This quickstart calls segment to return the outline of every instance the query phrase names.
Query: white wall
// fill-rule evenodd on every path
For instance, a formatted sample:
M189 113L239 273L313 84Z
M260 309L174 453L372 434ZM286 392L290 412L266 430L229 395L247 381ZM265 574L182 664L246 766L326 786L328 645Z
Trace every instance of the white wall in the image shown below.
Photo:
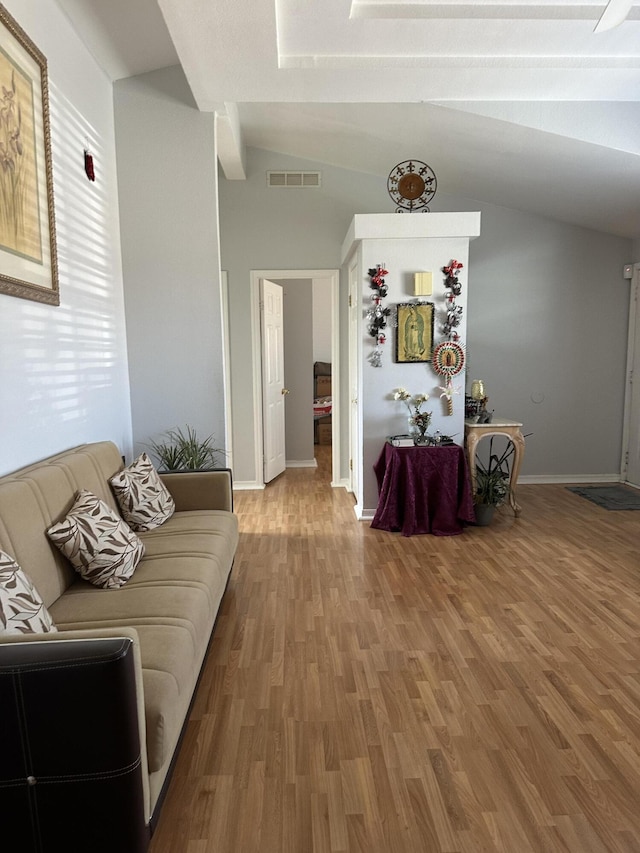
M530 431L522 474L543 477L604 476L619 472L623 414L629 287L622 277L622 266L630 261L633 249L631 241L474 200L446 195L440 188L431 205L433 211L482 211L482 234L470 244L468 290L467 377L481 376L486 383L492 408L502 415L523 420L525 433ZM243 426L253 422L251 357L247 350L246 317L251 269L339 268L340 248L354 213L389 213L394 210L383 179L255 149L247 149L248 180L244 182L220 180L221 255L229 275L234 431L234 450L238 460L237 478L253 481L253 439ZM316 190L279 190L266 188L265 173L269 169L321 169L322 187ZM341 281L340 316L347 318L347 288ZM346 353L346 322L340 329L341 352ZM343 449L347 447L346 424L342 424ZM347 459L340 459L342 476L346 476ZM340 388L347 393L343 375Z
M464 401L465 371L452 378L453 387L461 390L454 398L453 414L449 415L446 403L440 396L439 386L444 386L446 380L435 373L430 363L398 363L396 359L397 330L391 318L386 329L386 342L382 347L382 363L380 367L373 367L367 358L374 348L374 339L367 334L366 319L363 325L362 384L360 402L362 413L363 474L361 494L363 514L373 517L377 503L377 484L373 469L388 435L409 432L407 404L392 399L395 390L403 386L411 395L428 394L430 399L421 409L432 413L429 432L450 435L458 445L464 442ZM421 299L434 304L434 345L443 340L442 326L445 312L445 277L440 269L454 259L464 264L459 274L462 290L455 303L464 310L458 331L465 342L468 321L469 239L460 237L382 240L363 238L361 251L362 287L361 296L364 309L369 308L371 291L367 271L383 262L389 274L385 278L389 293L382 304L389 306L413 300L413 272L430 270L433 274L433 294Z
M53 169L61 306L49 306L0 294L0 473L4 473L53 453L92 440L112 439L125 455L131 453L131 429L121 265L111 83L94 62L56 4L18 0L7 0L5 6L48 59ZM87 140L95 157L96 182L89 182L85 176L83 153Z
M168 429L191 425L202 439L213 433L215 446L225 445L220 277L217 210L217 179L214 116L197 111L181 68L173 67L116 82L114 88L123 254L134 442L139 451Z

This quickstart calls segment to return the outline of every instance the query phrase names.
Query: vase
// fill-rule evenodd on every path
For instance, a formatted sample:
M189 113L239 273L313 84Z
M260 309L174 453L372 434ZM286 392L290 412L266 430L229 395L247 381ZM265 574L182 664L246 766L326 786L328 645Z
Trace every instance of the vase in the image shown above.
M496 507L493 505L480 503L475 505L474 510L475 508L476 524L478 526L487 526L491 523Z
M414 441L414 445L426 445L429 441L427 432L428 428L428 424L420 423L421 424L412 423L410 418L410 432Z
M473 380L471 387L471 393L470 395L474 400L479 401L483 399L485 395L484 386L483 380Z

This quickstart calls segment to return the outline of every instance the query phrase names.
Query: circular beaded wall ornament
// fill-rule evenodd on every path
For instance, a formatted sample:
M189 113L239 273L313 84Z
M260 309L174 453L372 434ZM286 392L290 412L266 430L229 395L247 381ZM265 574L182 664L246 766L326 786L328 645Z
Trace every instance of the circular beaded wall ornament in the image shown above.
M441 396L446 398L448 416L453 414L453 394L459 394L459 387L454 388L451 378L461 372L464 366L465 358L464 348L458 343L453 341L443 341L435 347L432 356L432 366L436 373L446 378L445 386L440 386Z

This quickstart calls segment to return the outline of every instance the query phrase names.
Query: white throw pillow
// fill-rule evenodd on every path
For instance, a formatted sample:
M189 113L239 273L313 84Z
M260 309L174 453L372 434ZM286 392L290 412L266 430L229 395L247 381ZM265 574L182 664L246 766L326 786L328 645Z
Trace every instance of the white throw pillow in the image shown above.
M158 527L171 517L175 510L175 504L171 495L159 476L151 460L146 453L142 453L134 462L118 474L111 478L110 482L124 519L134 531L148 531Z
M83 489L78 492L75 503L64 520L52 526L46 533L82 577L97 586L105 588L117 588L123 586L132 575L144 552L144 545L136 534L103 502L89 491Z
M14 559L4 552L0 550L0 634L19 634L57 632L57 630L50 615L39 594L28 577Z

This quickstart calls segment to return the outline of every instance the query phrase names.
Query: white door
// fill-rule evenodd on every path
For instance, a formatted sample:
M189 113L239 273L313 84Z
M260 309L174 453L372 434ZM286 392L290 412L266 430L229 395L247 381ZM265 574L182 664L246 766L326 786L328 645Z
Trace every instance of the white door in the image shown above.
M626 405L627 413L627 437L625 459L623 463L623 479L630 484L640 487L640 300L640 266L636 265L631 291L629 350Z
M261 279L261 316L263 407L264 480L267 484L286 469L285 447L285 396L287 392L284 386L283 293L283 287L265 279Z

